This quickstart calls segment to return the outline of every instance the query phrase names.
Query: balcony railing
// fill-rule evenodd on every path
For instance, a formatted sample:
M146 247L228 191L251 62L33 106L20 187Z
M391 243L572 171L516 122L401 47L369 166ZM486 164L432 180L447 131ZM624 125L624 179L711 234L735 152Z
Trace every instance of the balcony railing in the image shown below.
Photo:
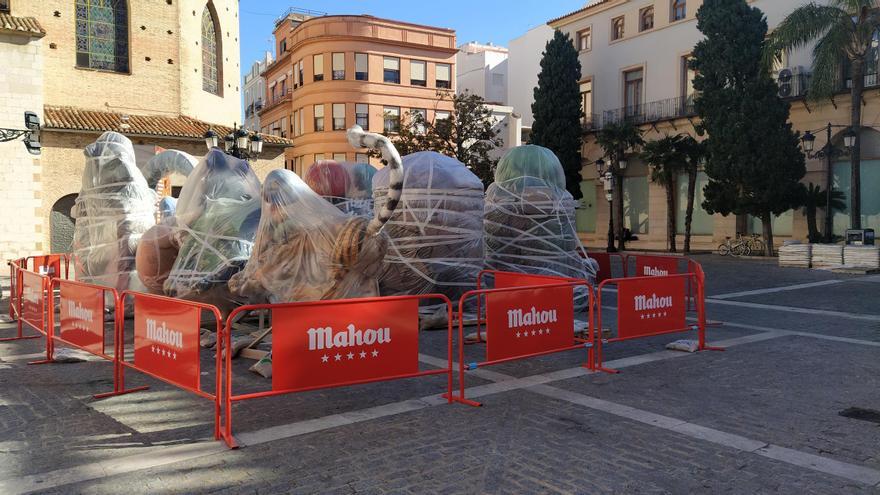
M806 98L812 78L812 73L799 68L789 69L789 75L785 74L781 71L774 74L780 89L779 96L788 99ZM852 80L848 77L843 78L839 78L834 82L833 93L846 93L850 91L852 87ZM864 85L865 89L880 87L880 75L875 73L864 75Z
M286 88L283 92L275 93L270 93L267 99L268 103L264 108L259 100L256 104L260 107L255 111L258 111L271 108L285 101L289 101L291 97L292 92L292 88Z
M691 95L686 97L678 97L650 102L643 104L605 111L600 114L590 114L584 120L583 124L584 132L590 132L599 130L608 125L623 122L628 122L635 125L639 125L695 116L694 97Z

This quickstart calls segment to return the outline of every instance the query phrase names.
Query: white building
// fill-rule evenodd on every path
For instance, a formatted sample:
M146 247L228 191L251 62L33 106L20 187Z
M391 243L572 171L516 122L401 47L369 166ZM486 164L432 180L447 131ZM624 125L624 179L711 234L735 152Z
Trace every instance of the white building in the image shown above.
M546 24L542 24L528 31L523 35L511 41L508 48L508 81L506 102L522 119L522 141L527 143L533 122L533 117L531 108L534 98L534 89L537 85L541 59L546 43L552 38L554 30Z
M271 52L266 51L263 58L253 63L249 72L243 78L244 117L243 122L244 127L257 132L261 129L259 113L264 106L263 97L265 93L265 80L262 76L262 72L275 60Z
M467 91L480 96L488 103L496 105L505 105L507 101L508 59L508 49L491 44L482 44L471 42L459 46L459 51L457 55L457 92Z

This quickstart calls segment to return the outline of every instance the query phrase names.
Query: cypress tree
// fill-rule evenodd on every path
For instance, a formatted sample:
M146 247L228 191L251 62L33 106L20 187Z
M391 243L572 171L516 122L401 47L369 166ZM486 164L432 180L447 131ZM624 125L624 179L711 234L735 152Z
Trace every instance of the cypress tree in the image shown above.
M538 76L538 85L534 90L534 101L532 108L534 119L530 143L551 149L557 156L563 167L566 178L566 187L575 199L582 199L580 187L582 162L581 157L582 132L581 119L582 115L579 84L581 76L581 65L578 59L578 54L570 37L557 30L552 38L546 45L541 62L541 70Z
M799 148L799 137L789 122L789 104L778 97L778 87L761 61L767 28L766 18L759 9L749 6L745 0L705 0L697 14L698 28L706 37L695 46L692 66L697 72L693 87L699 92L695 104L701 122L698 131L708 133L706 172L709 178L703 206L709 213L752 215L762 220L767 255L773 254L772 217L799 205L801 187L798 182L805 176L804 157Z

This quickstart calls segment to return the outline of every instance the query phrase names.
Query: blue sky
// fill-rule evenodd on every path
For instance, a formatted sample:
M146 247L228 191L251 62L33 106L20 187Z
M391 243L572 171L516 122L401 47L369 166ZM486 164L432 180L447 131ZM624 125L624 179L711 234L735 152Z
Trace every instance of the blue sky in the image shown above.
M240 5L241 33L241 66L243 74L263 52L272 48L271 37L274 19L290 6L335 14L365 14L411 22L456 29L458 44L469 41L490 42L503 46L529 29L543 23L550 19L582 7L586 2L582 0L456 0L435 1L415 0L376 0L372 1L352 0L241 0Z

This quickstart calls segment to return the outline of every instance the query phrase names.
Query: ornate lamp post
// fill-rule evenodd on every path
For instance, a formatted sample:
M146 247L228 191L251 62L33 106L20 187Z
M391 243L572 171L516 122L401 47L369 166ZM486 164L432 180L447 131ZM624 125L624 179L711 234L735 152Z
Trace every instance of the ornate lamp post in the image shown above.
M26 148L32 155L39 155L41 151L40 132L41 128L40 119L36 113L29 111L24 111L24 118L26 129L18 129L0 128L0 142L8 142L22 137Z
M856 134L852 127L843 125L833 125L829 122L824 129L826 132L826 142L824 146L818 150L814 152L816 136L813 132L818 132L823 129L818 129L813 131L807 130L801 138L803 149L807 157L811 159L824 158L826 161L826 187L825 232L826 241L831 242L833 234L833 216L831 210L831 198L833 179L833 172L832 168L834 159L846 155L854 147L855 143ZM841 150L832 144L832 128L846 128L843 137L845 150Z
M223 138L225 152L239 159L250 160L256 159L262 153L263 141L258 133L249 133L246 129L239 127L235 124L232 131ZM204 136L206 147L210 150L219 146L220 137L213 129L209 129Z
M614 245L614 216L613 205L615 178L611 169L613 166L609 164L606 168L606 163L603 159L599 159L595 163L597 171L597 176L603 184L603 188L605 192L605 197L608 203L609 209L609 219L607 239L607 247L606 251L610 253L617 251Z

